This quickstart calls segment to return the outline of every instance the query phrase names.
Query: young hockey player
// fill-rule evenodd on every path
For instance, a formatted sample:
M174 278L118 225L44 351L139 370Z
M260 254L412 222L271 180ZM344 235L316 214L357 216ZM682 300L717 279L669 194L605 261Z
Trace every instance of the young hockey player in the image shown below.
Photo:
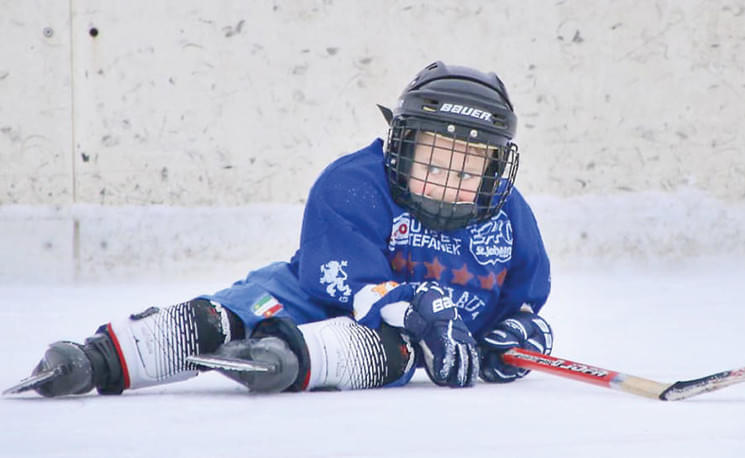
M479 375L486 382L511 382L528 372L503 363L500 354L516 345L549 354L552 346L552 330L538 314L550 290L549 263L532 211L514 186L519 154L513 142L517 119L504 86L496 74L435 62L419 72L403 91L394 109L380 108L390 127L385 143L378 138L362 150L340 158L326 168L311 189L305 210L300 245L290 262L277 262L251 273L227 289L164 308L152 308L100 327L84 344L63 341L52 343L28 380L10 390L15 393L29 388L49 397L98 391L107 394L186 379L210 367L258 392L322 388L357 389L406 384L419 364L436 384L453 387L471 387Z

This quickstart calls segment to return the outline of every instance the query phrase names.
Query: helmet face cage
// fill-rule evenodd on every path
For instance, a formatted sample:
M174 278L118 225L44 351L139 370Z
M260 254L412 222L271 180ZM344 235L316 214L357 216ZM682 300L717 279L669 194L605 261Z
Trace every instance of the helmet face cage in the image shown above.
M385 150L385 166L393 199L399 205L407 209L429 229L448 231L486 220L499 213L513 186L518 166L518 147L510 141L514 137L517 120L503 84L495 73L483 73L467 67L450 66L437 61L422 69L404 90L394 110L382 109L390 127Z
M499 212L513 186L518 166L518 150L516 145L503 136L487 132L468 125L407 116L398 116L393 119L390 126L386 147L386 167L389 183L394 201L408 210L428 228L440 231L450 231L490 218Z

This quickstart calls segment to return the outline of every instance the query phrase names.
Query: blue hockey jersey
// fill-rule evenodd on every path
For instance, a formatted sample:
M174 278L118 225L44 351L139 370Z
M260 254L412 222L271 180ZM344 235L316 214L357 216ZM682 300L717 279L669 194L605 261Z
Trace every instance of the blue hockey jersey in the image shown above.
M430 231L391 199L384 167L383 141L378 139L366 148L338 159L326 168L311 189L306 205L299 248L290 262L289 269L314 306L323 309L327 317L350 313L361 323L374 326L380 321L381 308L375 305L394 302L399 299L381 300L388 294L400 294L399 284L416 284L426 281L437 281L448 291L471 332L478 338L499 321L518 311L526 303L537 313L547 300L550 288L549 261L532 211L517 189L513 189L500 213L489 220L450 232Z
M375 328L383 320L394 326L402 326L403 314L416 286L423 281L437 281L449 294L471 332L478 338L490 330L495 324L518 311L525 303L537 313L546 301L550 288L549 262L532 211L515 187L499 213L487 221L446 233L429 230L393 201L389 191L384 166L383 141L378 139L366 148L338 159L326 168L312 188L306 204L299 248L289 263L277 262L252 272L244 279L214 294L200 297L222 304L238 315L249 330L262 320L274 316L290 316L298 325L344 315L353 316L359 323Z

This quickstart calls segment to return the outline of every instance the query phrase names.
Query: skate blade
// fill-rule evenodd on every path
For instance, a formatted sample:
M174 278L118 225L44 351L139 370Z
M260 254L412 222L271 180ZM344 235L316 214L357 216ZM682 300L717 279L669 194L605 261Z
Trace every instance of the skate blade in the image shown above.
M39 386L61 375L63 371L61 366L56 367L39 373L26 378L22 380L17 384L1 392L3 396L7 395L20 393L37 388Z
M194 355L186 357L186 360L191 363L200 366L216 369L243 372L266 372L271 373L276 372L277 368L275 364L264 362L239 359L207 355Z

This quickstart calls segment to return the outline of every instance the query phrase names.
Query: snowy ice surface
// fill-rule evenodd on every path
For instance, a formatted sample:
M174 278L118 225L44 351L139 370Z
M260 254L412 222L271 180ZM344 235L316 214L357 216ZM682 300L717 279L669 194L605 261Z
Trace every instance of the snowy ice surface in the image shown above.
M324 392L251 396L240 386L216 373L207 373L189 381L107 397L92 395L50 400L29 393L0 399L0 457L66 456L71 457L565 457L745 457L745 383L680 402L656 401L535 372L519 382L503 386L480 383L474 388L459 390L435 387L420 370L408 387L354 392ZM745 262L739 259L709 261L690 260L667 266L554 269L554 291L544 314L555 330L555 355L661 381L688 379L745 365L745 307ZM203 283L60 285L0 285L0 335L4 369L0 374L3 389L27 375L49 342L60 339L82 340L101 323L152 305L165 305L225 286L232 278L222 283Z

